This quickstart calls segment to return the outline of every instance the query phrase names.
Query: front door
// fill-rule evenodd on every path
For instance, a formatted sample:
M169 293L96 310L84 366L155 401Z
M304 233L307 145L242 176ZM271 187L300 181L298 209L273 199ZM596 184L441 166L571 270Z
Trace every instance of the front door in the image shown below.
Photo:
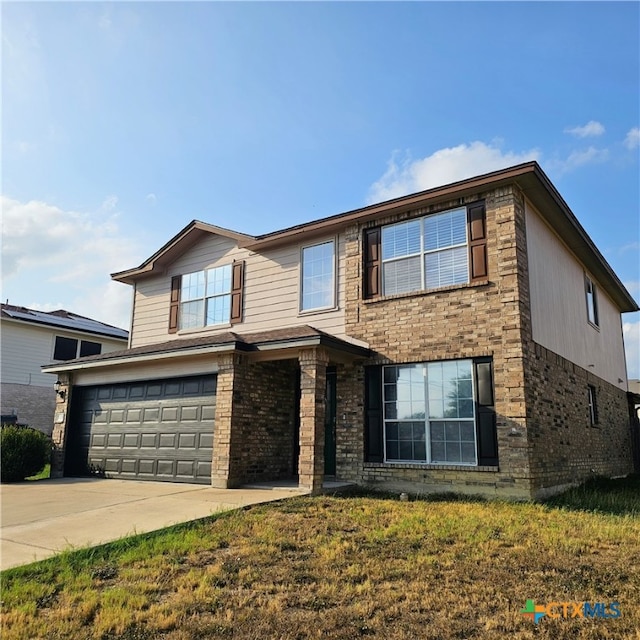
M325 444L324 459L325 463L324 474L330 476L335 476L336 472L336 371L335 367L328 367L326 376L325 415Z

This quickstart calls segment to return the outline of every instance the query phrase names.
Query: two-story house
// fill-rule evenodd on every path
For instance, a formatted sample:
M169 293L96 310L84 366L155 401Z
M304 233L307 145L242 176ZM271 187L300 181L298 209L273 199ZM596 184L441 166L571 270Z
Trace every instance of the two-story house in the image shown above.
M522 498L545 496L595 474L622 475L632 471L626 368L620 315L639 308L537 163L532 162L260 236L249 236L194 220L140 266L112 275L135 290L130 349L44 367L58 374L66 395L59 399L55 435L59 448L53 472L75 474L92 464L113 477L211 483L215 487L233 487L249 482L297 477L300 487L318 492L325 477L396 490L470 492Z
M105 353L126 348L128 343L128 331L64 310L59 310L48 312L2 303L0 310L0 372L1 384L0 395L3 422L16 422L28 425L51 435L52 430L56 395L54 391L55 376L41 372L42 365L55 361L69 361L80 357Z

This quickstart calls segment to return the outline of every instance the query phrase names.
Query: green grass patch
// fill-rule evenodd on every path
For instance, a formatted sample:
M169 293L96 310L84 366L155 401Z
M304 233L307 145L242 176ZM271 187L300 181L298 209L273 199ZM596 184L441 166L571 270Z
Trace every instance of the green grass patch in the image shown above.
M361 638L449 640L467 638L561 639L639 638L640 620L640 557L637 479L593 486L589 492L558 497L557 504L512 503L445 498L404 502L389 496L301 497L227 513L86 550L71 552L34 564L5 571L2 575L3 640L95 638L101 640L228 638L248 639ZM535 625L519 613L529 598L542 605L553 601L619 602L621 614L617 619L544 619ZM627 495L609 500L609 510L597 508L608 503L595 493Z
M36 475L26 478L26 480L33 481L46 479L50 479L50 465L48 462L42 470Z

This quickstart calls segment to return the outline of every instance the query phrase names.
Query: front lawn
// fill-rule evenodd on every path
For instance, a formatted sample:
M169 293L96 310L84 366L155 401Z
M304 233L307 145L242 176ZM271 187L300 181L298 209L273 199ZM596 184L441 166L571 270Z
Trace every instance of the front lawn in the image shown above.
M3 640L19 639L186 640L205 638L269 639L338 638L424 639L503 638L587 639L640 638L640 491L638 477L556 500L553 505L516 504L447 498L404 503L392 498L366 496L299 498L224 514L214 518L5 571L2 575ZM554 602L603 603L611 614L611 603L619 602L618 618L574 618L552 617L546 616L537 625L519 612L530 599L538 605ZM608 492L618 497L592 504L594 495Z

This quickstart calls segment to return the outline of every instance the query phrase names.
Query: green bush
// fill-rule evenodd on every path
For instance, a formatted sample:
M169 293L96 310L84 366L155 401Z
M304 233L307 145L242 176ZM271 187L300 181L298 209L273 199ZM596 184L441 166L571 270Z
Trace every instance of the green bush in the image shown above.
M50 438L40 431L27 427L19 427L11 425L3 425L0 431L0 478L1 482L14 482L23 480L40 472L50 460L52 445Z

